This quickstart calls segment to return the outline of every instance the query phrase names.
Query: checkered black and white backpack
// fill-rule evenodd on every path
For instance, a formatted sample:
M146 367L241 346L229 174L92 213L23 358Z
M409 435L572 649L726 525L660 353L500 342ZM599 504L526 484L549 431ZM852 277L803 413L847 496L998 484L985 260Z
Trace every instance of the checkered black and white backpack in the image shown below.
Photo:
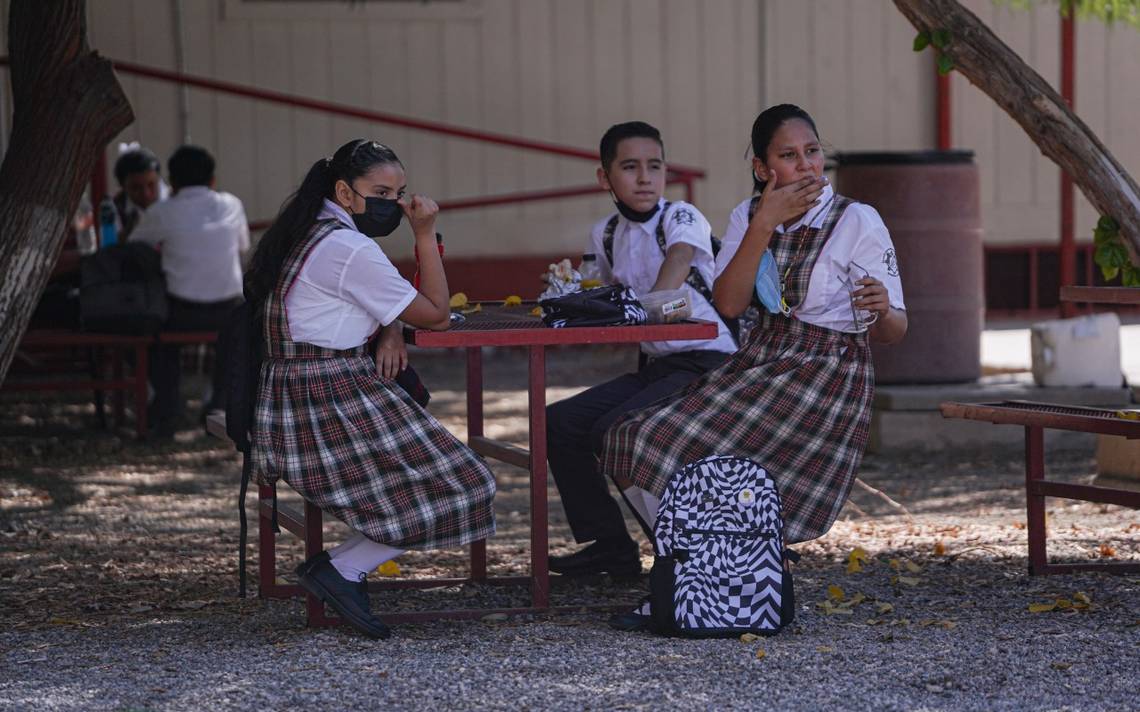
M784 547L781 501L775 483L761 466L750 460L731 456L712 456L687 465L671 480L661 499L654 530L656 558L650 574L650 606L653 631L665 635L692 637L726 637L749 633L771 636L794 619L793 579L785 561L799 556Z

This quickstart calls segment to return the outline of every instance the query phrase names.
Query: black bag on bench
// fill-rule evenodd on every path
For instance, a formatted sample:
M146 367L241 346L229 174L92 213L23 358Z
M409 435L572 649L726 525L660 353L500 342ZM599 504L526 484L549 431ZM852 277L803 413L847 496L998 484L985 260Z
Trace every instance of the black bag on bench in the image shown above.
M148 335L157 333L168 318L168 305L165 280L159 253L149 245L129 242L110 246L82 259L80 269L79 311L81 328L85 331L117 334Z

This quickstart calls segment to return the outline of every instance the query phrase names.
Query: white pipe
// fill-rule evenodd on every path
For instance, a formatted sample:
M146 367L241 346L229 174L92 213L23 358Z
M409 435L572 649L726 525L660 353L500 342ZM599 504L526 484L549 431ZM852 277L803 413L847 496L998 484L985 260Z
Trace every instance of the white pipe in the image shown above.
M173 27L176 69L180 73L184 74L186 70L185 45L185 35L183 19L183 0L172 0ZM190 110L189 105L189 89L186 84L179 85L178 112L179 127L183 145L192 142L189 127Z

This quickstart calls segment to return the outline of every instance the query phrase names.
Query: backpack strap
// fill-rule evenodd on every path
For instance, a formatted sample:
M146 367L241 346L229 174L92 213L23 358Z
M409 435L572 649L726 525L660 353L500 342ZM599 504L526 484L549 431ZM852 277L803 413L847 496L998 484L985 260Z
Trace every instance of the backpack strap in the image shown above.
M714 304L712 291L698 269L694 266L690 266L689 272L684 281L711 304ZM666 201L661 211L661 217L658 222L655 234L657 243L663 254L667 252L666 246L665 225L666 220L665 215L671 205L670 201ZM713 237L713 252L714 258L719 251L720 245L719 239Z
M614 214L605 225L603 236L603 247L605 256L612 272L613 269L613 249L614 235L619 218L619 214Z

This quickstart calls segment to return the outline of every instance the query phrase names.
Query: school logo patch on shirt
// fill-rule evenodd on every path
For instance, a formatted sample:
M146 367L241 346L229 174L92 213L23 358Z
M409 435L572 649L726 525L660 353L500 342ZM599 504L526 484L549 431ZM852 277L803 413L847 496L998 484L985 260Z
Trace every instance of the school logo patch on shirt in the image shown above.
M889 275L895 277L899 276L899 269L896 254L894 248L890 248L884 252L882 260L885 265Z
M681 207L674 212L672 218L673 222L679 225L695 225L695 216L692 211L685 207Z

